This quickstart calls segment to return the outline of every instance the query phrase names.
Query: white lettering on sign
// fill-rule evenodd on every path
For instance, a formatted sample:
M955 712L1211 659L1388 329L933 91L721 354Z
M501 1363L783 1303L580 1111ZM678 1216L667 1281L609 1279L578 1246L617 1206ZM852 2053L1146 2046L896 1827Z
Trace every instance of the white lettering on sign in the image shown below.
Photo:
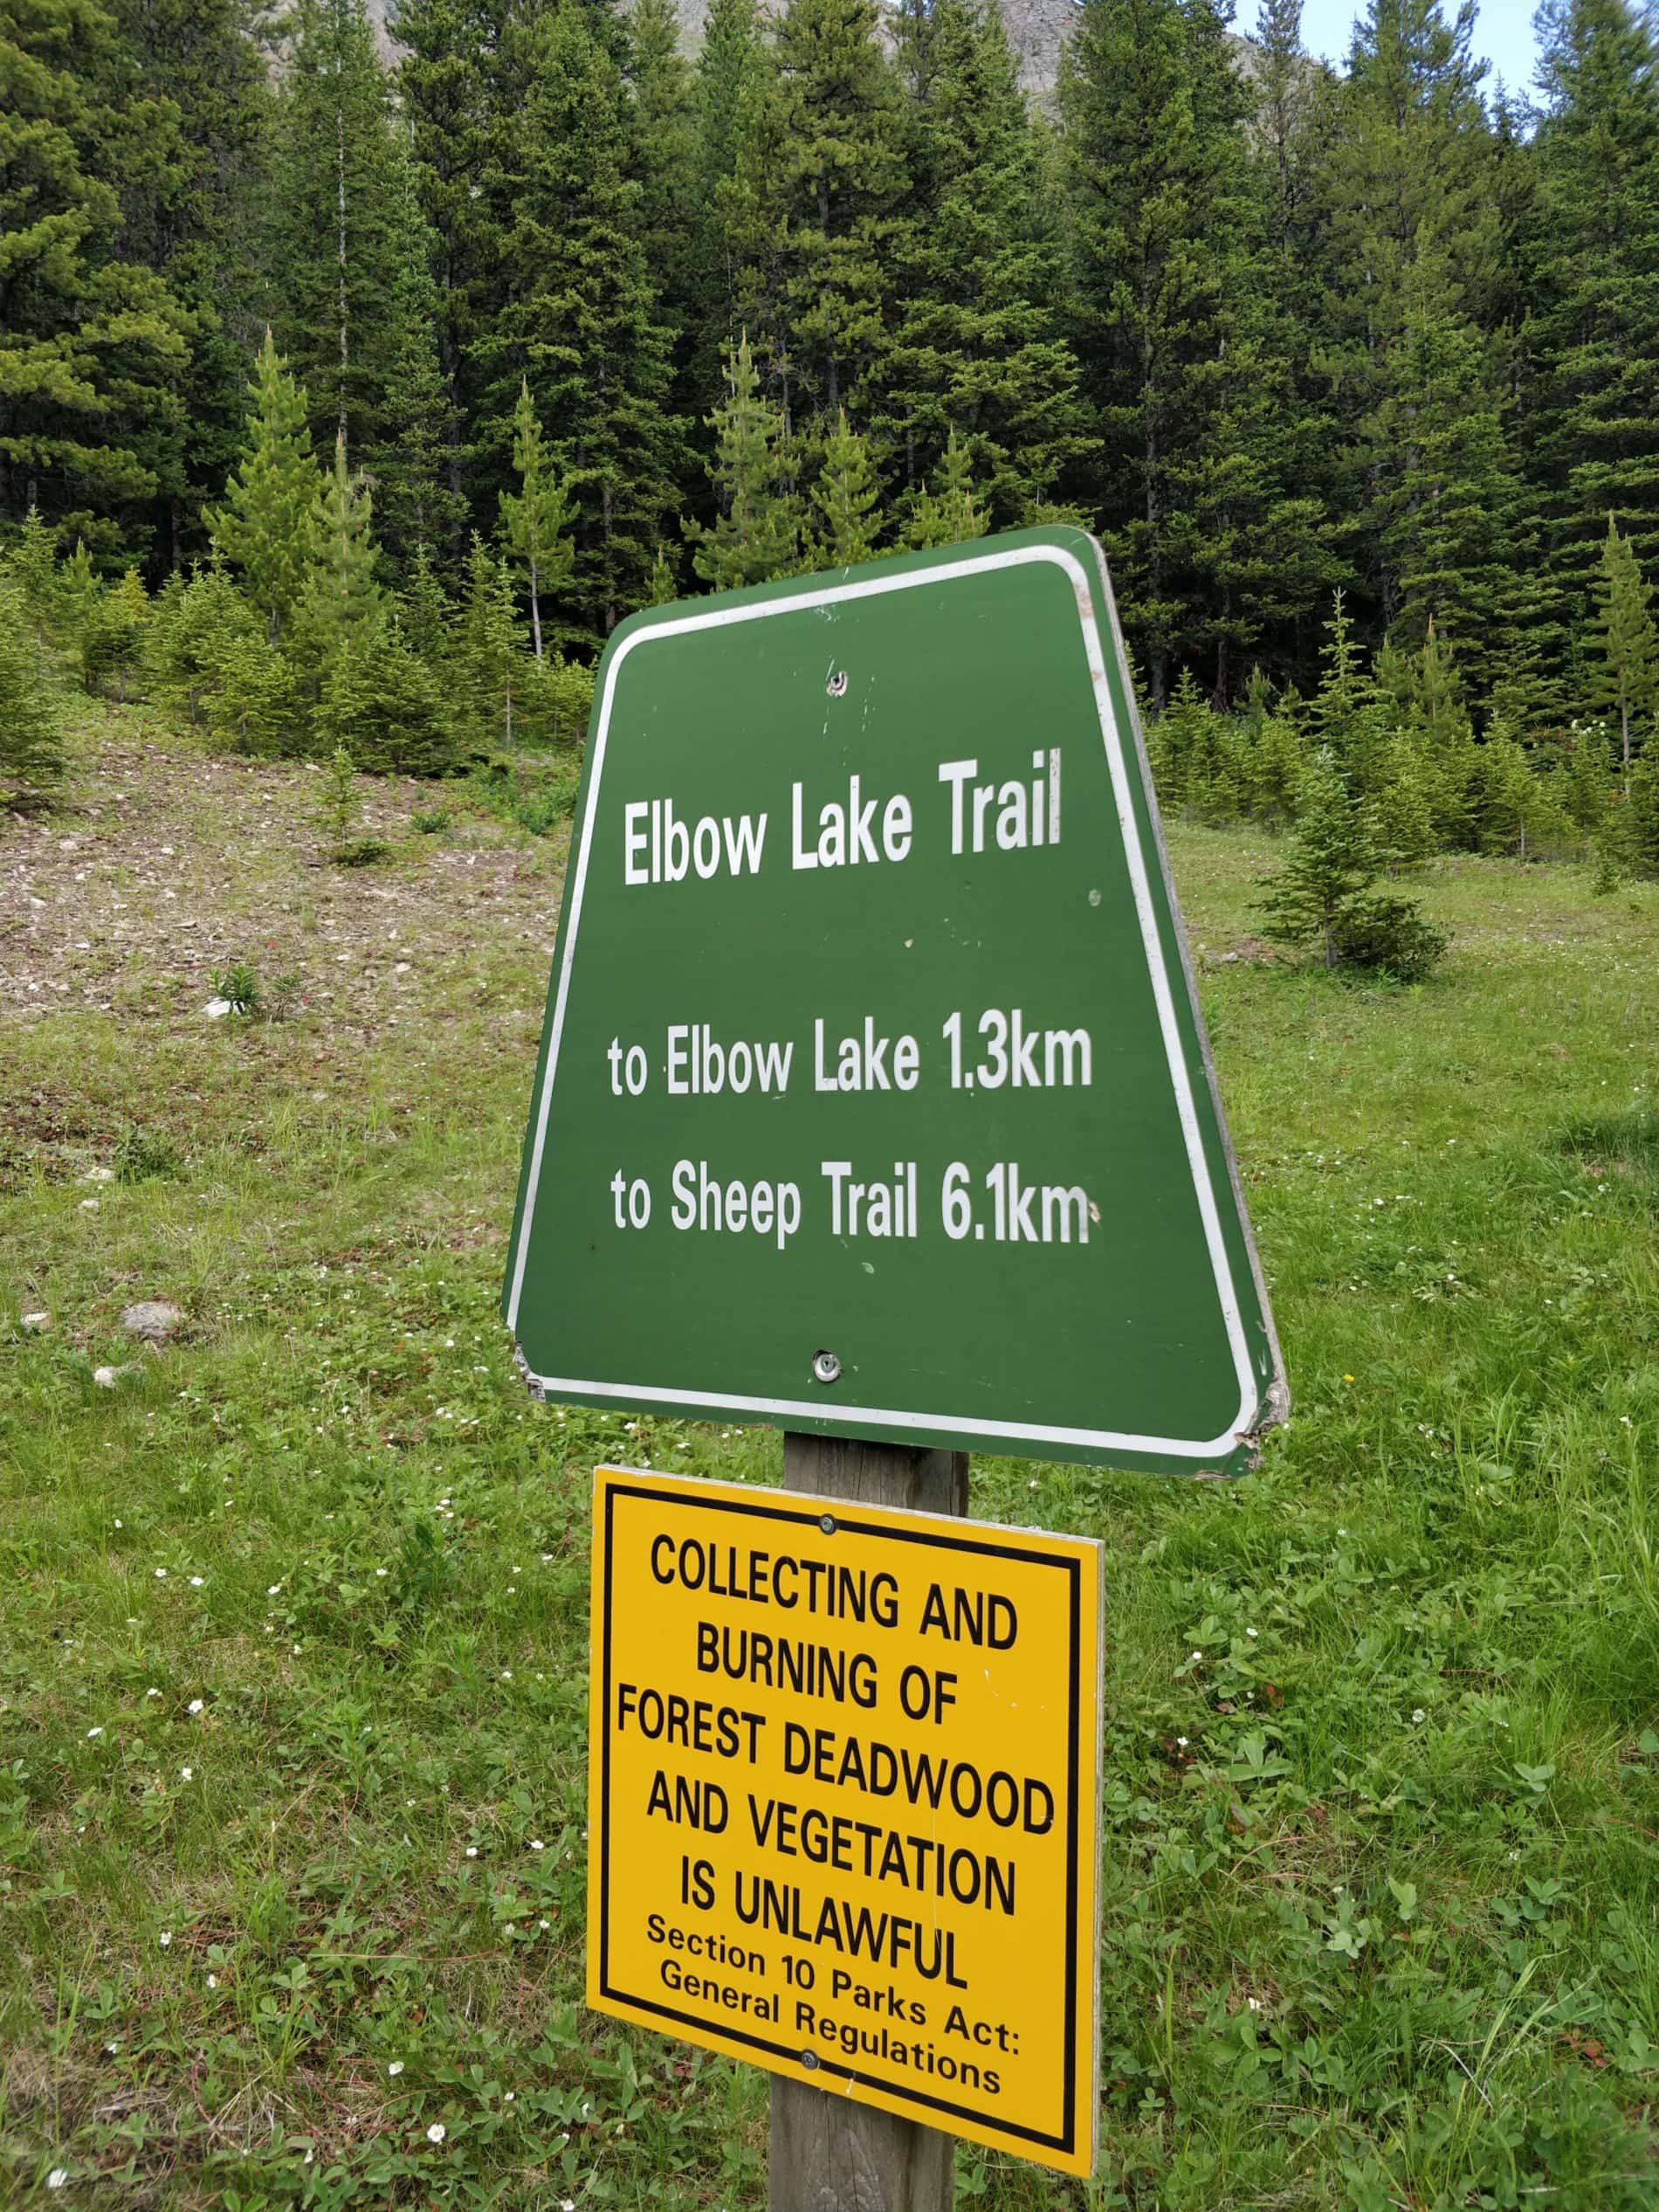
M882 810L879 853L873 826L879 799L864 799L860 775L849 777L847 802L829 801L818 810L816 844L809 849L805 842L803 783L792 785L792 866L797 870L877 863L884 855L889 862L900 862L909 855L913 825L910 802L903 793L891 796Z
M724 866L733 877L759 874L768 817L703 817L692 823L676 815L671 797L624 805L624 881L630 885L681 882L693 869L699 879L710 879Z
M671 885L719 876L760 875L769 815L681 814L671 796L623 804L623 880L629 885ZM994 774L981 782L977 758L942 762L937 778L950 788L950 851L955 856L1057 846L1061 835L1061 749L1055 748L1032 753L1033 775ZM847 776L844 796L827 798L813 811L805 781L790 785L790 865L795 872L902 863L911 856L915 842L915 811L906 793L866 796L861 774Z
M707 1161L680 1160L672 1172L671 1219L676 1230L719 1233L740 1233L747 1230L767 1237L774 1236L780 1251L801 1224L801 1190L795 1182L759 1181L749 1186L738 1178L723 1183L711 1175Z
M914 1036L903 1035L894 1043L887 1035L877 1036L873 1017L864 1016L863 1035L842 1037L836 1049L834 1068L830 1066L825 1052L825 1026L822 1016L814 1021L814 1088L818 1092L913 1091L919 1080L919 1048ZM891 1044L892 1052L891 1072L889 1075L887 1056Z
M752 1087L763 1093L781 1093L788 1089L794 1048L793 1041L735 1041L726 1044L714 1038L708 1023L671 1024L667 1030L666 1072L668 1092L672 1095L718 1095L726 1091L741 1095Z
M1055 845L1061 842L1061 750L1057 748L1032 755L1032 766L1041 771L1029 785L1020 779L976 783L980 766L976 758L940 763L937 778L951 790L951 852L954 855L985 852L988 836L1001 850L1009 851L1045 844Z
M821 1172L831 1187L831 1235L914 1239L918 1234L917 1196L917 1164L913 1161L893 1161L891 1182L884 1180L853 1181L853 1163L849 1161L822 1161Z

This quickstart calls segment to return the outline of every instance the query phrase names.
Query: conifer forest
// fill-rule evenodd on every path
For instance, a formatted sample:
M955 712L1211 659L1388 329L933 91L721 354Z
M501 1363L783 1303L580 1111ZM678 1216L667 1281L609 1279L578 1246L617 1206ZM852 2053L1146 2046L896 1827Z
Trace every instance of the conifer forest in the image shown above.
M1289 825L1332 768L1375 854L1397 868L1444 850L1597 858L1616 873L1659 873L1659 645L1649 597L1659 568L1659 37L1640 0L1545 0L1539 80L1526 96L1494 81L1456 0L1366 0L1339 72L1304 52L1298 0L1270 0L1235 27L1224 0L1082 0L1052 93L1029 94L992 0L714 0L695 42L669 0L400 0L383 27L355 0L3 0L0 18L0 789L24 798L60 773L57 704L65 686L164 699L227 750L437 775L498 748L579 741L597 655L616 623L642 605L1041 522L1080 522L1105 544L1167 805Z

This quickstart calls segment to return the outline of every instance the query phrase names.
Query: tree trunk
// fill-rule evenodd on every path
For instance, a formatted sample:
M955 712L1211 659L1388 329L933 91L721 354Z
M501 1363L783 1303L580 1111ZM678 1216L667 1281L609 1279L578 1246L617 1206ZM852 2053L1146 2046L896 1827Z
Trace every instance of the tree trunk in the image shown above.
M535 658L540 665L543 657L542 636L539 604L538 565L533 553L529 559L530 597Z

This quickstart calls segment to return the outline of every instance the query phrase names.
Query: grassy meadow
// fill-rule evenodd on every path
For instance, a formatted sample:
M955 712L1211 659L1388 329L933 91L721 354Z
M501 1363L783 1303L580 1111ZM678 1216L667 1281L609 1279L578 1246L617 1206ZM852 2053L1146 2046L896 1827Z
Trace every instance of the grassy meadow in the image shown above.
M775 1481L776 1436L533 1406L515 1378L495 1306L560 888L565 832L470 787L361 786L375 866L327 861L315 770L214 759L139 708L88 711L66 801L0 837L0 2204L164 2208L755 2208L765 2202L764 2078L582 2011L587 1490L597 1458ZM1259 1474L1229 1488L976 1459L976 1512L1104 1538L1109 1569L1101 2180L1090 2189L961 2146L957 2200L968 2207L1610 2212L1659 2205L1659 886L1593 897L1589 871L1459 858L1422 872L1422 895L1456 941L1440 979L1411 992L1288 967L1253 937L1249 903L1269 839L1175 824L1171 842L1220 1072L1297 1400ZM185 1319L159 1353L120 1333L123 1306L169 1299ZM251 966L263 1008L209 1019L217 977Z

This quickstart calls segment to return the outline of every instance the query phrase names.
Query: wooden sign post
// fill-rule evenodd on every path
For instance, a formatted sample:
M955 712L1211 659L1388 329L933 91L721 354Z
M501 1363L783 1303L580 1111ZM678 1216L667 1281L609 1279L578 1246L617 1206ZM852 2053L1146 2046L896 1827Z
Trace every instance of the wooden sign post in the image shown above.
M951 2137L940 2130L774 2075L770 2087L769 2212L949 2212L953 2198ZM785 1432L783 1444L785 1490L939 1514L965 1516L968 1500L968 1457L966 1453Z
M1084 533L1055 527L646 610L618 628L600 669L502 1302L528 1387L542 1398L782 1429L784 1493L601 1470L596 1494L589 2003L770 2068L776 2212L930 2212L949 2202L952 2133L1082 2174L1093 2159L1095 1622L1080 1609L1098 1563L1078 1539L932 1519L965 1514L969 1450L1194 1475L1243 1473L1289 1401L1193 985L1104 558ZM836 1590L853 1560L893 1601L869 1630L795 1612L802 1583ZM719 1543L692 1532L699 1511L722 1519ZM929 1709L906 1686L937 1678L942 1702ZM802 1492L852 1506L802 1517Z

